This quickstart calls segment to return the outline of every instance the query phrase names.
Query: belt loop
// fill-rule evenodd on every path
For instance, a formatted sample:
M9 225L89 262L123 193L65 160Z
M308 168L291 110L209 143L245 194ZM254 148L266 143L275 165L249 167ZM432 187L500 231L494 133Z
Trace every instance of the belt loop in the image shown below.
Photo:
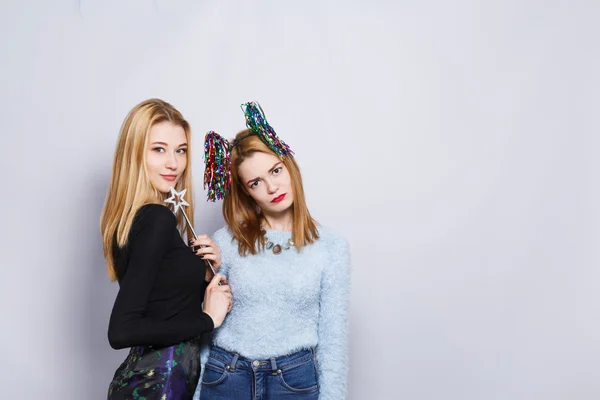
M235 371L236 364L238 360L239 356L239 355L234 353L233 358L229 367L230 371Z
M271 363L272 373L273 375L277 375L277 374L281 373L281 369L280 371L277 367L276 359L274 358L272 358L270 359Z

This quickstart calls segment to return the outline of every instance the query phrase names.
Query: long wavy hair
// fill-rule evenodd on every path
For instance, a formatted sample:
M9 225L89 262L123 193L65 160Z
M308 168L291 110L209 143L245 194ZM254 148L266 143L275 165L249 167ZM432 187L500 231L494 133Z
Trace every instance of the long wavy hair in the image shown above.
M100 228L103 239L103 248L109 278L113 281L117 280L114 258L114 244L122 248L127 244L129 233L135 216L139 208L147 204L163 204L168 195L159 191L151 184L146 167L147 150L150 130L156 124L167 121L184 129L188 145L188 149L186 153L187 165L175 187L177 191L187 188L186 200L189 204L186 213L193 224L194 209L191 173L191 132L189 124L183 117L181 113L170 104L159 99L148 99L135 106L127 115L121 127L114 158L111 177L100 222ZM177 216L177 225L182 234L186 233L186 224L180 212ZM191 232L187 231L188 237L191 237Z
M239 175L239 167L243 161L257 151L278 156L263 143L257 135L253 134L237 142L230 155L231 163L231 185L229 193L225 196L223 206L223 214L225 221L238 243L239 255L256 254L264 247L264 236L261 230L261 223L264 216L256 203L249 194L244 191ZM319 237L316 222L311 216L306 203L300 170L294 158L285 156L281 159L290 174L294 198L293 205L293 216L292 239L298 252L305 246L316 241ZM247 128L236 135L237 140L253 132Z

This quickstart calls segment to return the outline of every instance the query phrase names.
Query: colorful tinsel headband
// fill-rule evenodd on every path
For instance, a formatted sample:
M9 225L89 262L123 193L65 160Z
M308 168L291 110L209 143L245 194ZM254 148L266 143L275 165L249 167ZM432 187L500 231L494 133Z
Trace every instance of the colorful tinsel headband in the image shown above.
M261 107L257 102L249 102L241 105L246 121L246 125L253 133L244 136L231 143L212 130L205 135L205 160L204 187L207 191L207 200L213 201L223 199L229 191L231 183L230 158L231 152L240 141L255 133L273 152L275 152L279 157L288 156L293 157L293 152L285 142L278 137L274 130L269 124Z
M280 157L288 155L293 156L293 152L285 142L278 137L274 130L267 121L263 110L257 102L247 102L249 103L242 104L241 107L244 113L247 127L257 134L266 145Z
M231 180L230 163L230 147L229 142L214 131L209 131L205 137L204 149L205 157L204 189L207 189L207 200L213 201L223 199L229 190Z

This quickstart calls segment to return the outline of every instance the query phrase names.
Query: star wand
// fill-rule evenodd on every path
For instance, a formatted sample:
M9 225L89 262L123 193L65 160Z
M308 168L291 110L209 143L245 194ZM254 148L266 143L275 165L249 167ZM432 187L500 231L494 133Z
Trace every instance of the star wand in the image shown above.
M173 211L176 216L178 210L181 209L183 216L195 239L199 238L196 233L185 212L184 207L189 206L189 203L183 198L187 190L188 189L184 189L180 192L175 191L173 187L170 188L171 196L163 202L173 204L174 209ZM210 261L206 259L205 261L208 265L214 275L217 275Z

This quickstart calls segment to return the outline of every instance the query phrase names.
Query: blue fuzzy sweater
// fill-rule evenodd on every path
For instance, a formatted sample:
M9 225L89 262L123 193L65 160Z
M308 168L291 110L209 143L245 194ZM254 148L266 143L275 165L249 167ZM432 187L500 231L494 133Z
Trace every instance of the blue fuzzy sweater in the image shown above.
M350 261L347 241L328 229L319 226L320 237L316 242L305 247L299 252L293 247L276 255L270 250L264 250L256 255L239 256L237 243L228 229L224 227L217 231L213 238L220 247L223 261L220 272L227 276L233 296L233 307L221 327L214 331L212 344L251 359L264 359L290 354L303 349L316 348L317 365L320 390L319 400L342 400L346 398L346 385L348 366L347 346L348 308L350 285ZM291 237L291 232L268 230L266 235L272 242L283 244ZM194 398L199 398L200 383Z

